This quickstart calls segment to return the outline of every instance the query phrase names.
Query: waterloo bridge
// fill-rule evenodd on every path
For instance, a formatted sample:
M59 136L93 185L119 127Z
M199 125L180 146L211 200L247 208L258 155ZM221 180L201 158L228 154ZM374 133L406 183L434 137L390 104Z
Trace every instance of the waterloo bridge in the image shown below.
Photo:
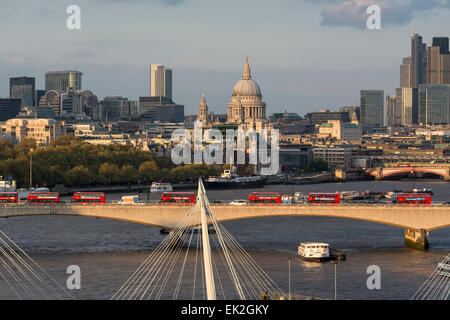
M232 206L228 204L212 204L211 207L218 222L279 216L306 216L329 217L359 220L394 226L405 230L405 242L408 246L420 249L429 248L428 235L430 231L450 227L450 206L414 206L380 205L375 204L326 206L314 205L258 205ZM190 206L182 205L141 204L127 206L112 204L93 206L66 204L45 206L27 205L4 206L0 207L0 218L7 218L24 216L55 215L81 216L110 219L130 222L168 229L175 228L189 210Z

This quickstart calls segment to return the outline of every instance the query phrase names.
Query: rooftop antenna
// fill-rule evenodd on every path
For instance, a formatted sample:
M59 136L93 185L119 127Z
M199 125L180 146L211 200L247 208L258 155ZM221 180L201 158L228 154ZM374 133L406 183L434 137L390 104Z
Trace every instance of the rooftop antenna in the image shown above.
M411 34L413 37L414 33L414 19L413 14L412 12L411 23Z

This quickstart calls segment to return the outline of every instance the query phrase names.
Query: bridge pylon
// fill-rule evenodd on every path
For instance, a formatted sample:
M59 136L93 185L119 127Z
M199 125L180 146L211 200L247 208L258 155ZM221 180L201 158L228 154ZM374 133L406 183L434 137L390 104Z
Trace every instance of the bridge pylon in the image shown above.
M405 245L412 248L416 249L425 250L429 249L428 232L427 230L423 229L418 229L406 228L405 231Z

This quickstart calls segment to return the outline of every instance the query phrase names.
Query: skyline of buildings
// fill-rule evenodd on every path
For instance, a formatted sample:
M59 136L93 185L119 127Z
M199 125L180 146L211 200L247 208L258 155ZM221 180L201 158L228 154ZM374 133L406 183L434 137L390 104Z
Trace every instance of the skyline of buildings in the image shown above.
M431 125L438 124L449 123L450 117L450 105L448 102L450 98L446 86L450 84L450 62L449 41L449 37L433 37L431 46L427 46L422 37L418 34L411 35L411 56L403 58L400 68L400 87L395 89L395 96L390 95L386 96L385 112L386 114L386 125L393 126Z
M136 120L168 122L184 122L184 105L179 105L172 101L173 93L172 70L161 64L150 64L150 97L141 96L136 100L130 100L126 97L107 96L100 102L90 90L82 90L82 72L73 70L63 71L50 71L45 73L45 90L36 90L35 77L10 77L10 97L21 98L21 108L30 107L24 114L51 114L38 108L41 107L51 107L55 118L71 118L81 120L105 121ZM430 124L450 123L450 108L446 84L450 84L450 62L449 41L448 37L433 37L432 44L428 48L421 35L416 33L411 36L411 56L403 58L400 67L400 88L395 88L395 95L384 96L384 90L364 89L360 91L360 106L355 110L361 125L372 127ZM261 90L257 82L252 79L250 67L247 56L242 77L233 88L231 101L227 105L227 122L239 122L264 121L266 117L266 104L262 99ZM342 115L340 110L326 113L313 112L305 115L314 123L331 120L341 120L348 123L354 115L348 111L348 117Z

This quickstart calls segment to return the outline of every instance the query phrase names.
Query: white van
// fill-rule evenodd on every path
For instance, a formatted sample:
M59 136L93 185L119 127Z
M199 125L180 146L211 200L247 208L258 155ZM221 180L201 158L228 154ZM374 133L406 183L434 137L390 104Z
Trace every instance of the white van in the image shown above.
M140 203L138 195L131 195L127 196L122 196L121 200L118 203L118 204L123 205L133 205L138 204Z
M235 200L231 202L230 205L237 206L243 206L247 205L247 201L245 200Z

